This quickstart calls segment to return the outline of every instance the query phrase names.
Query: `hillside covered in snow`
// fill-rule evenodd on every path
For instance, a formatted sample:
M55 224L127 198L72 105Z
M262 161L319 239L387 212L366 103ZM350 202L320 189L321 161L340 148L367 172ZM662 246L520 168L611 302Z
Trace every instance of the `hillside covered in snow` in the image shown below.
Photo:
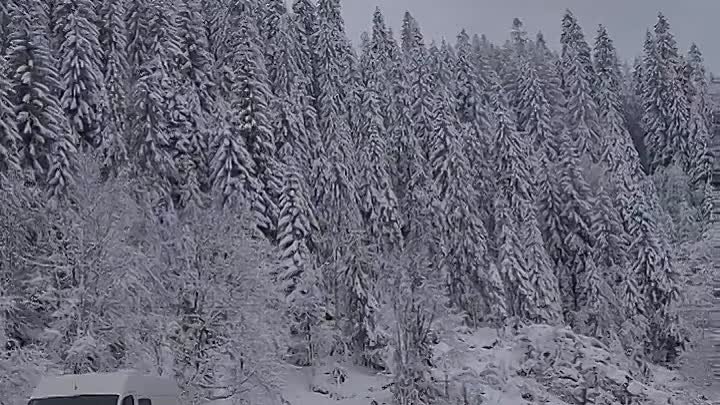
M667 16L661 13L638 44L636 60L620 61L611 32L604 26L588 28L569 9L559 15L560 42L550 44L542 33L528 33L520 17L508 22L508 41L498 44L459 26L453 40L430 39L411 12L390 23L378 7L357 47L347 36L339 0L4 0L0 1L0 405L24 403L39 375L132 369L174 378L182 389L181 405L199 405L213 399L238 404L445 404L689 404L713 393L705 384L710 368L707 313L718 263L718 190L712 134L718 133L702 52L696 44L678 44Z

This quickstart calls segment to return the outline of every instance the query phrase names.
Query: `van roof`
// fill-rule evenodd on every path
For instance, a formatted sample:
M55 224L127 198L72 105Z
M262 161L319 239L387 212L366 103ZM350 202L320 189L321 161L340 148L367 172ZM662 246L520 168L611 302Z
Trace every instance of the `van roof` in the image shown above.
M178 385L172 380L162 377L138 374L133 372L120 371L122 372L103 373L75 374L44 377L37 386L31 395L31 399L54 397L62 397L95 394L111 394L120 395L126 393L132 393L153 396L178 396Z

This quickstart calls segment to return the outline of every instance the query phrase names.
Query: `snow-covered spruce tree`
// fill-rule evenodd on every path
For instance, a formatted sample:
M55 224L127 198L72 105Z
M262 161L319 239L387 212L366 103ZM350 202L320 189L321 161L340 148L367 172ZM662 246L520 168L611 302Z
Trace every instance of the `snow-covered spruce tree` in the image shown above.
M560 65L566 65L563 61L564 57L569 52L574 52L577 56L579 65L585 72L578 75L588 78L592 82L594 72L591 57L591 49L585 38L585 36L575 16L570 10L566 10L562 18L561 33L561 40ZM567 84L561 70L561 78L563 81L563 88L567 88Z
M58 52L60 68L59 73L63 92L60 101L72 128L78 138L78 148L98 147L104 142L100 137L100 129L106 98L106 92L102 70L102 51L99 40L99 31L95 23L98 18L92 0L61 0L56 3L54 9L54 37L62 38Z
M148 48L149 32L149 20L151 9L151 2L144 0L127 0L125 20L128 32L127 41L127 57L130 71L133 78L137 78L137 70L147 62L153 55Z
M74 180L76 141L63 113L58 95L61 89L57 69L57 63L50 51L48 39L41 24L45 21L41 4L37 1L30 1L17 9L14 16L15 26L8 55L9 72L13 72L11 78L12 88L12 101L17 119L17 126L21 140L21 164L33 174L35 183L45 185L53 198L64 196L72 187Z
M711 124L710 120L711 108L709 104L709 91L707 70L704 64L704 58L702 52L694 42L690 47L686 60L686 65L685 70L688 77L688 89L689 101L700 105L699 109L705 117L707 121L707 125Z
M457 64L457 58L453 46L443 39L436 55L430 57L435 67L435 77L434 84L446 86L451 95L456 92L455 88L456 84L454 80L454 71Z
M514 228L519 234L516 236L519 250L514 250L515 239L506 234L498 245L503 247L504 256L499 265L506 285L506 293L511 304L511 315L522 319L543 323L558 323L562 318L558 282L549 257L544 245L535 205L532 197L533 189L530 179L532 178L532 159L529 145L524 143L520 134L516 129L516 125L498 78L495 75L492 100L495 128L494 156L496 160L495 172L497 199L500 208L507 211L500 214L498 220L507 221L507 224L496 222L505 232L510 232ZM518 267L510 267L501 263L515 262ZM509 258L514 254L523 256L519 259Z
M481 53L485 59L488 66L495 72L501 75L507 70L507 66L512 63L509 58L510 54L507 50L510 47L504 47L491 43L485 38L483 44Z
M616 334L618 329L616 323L618 319L623 319L622 314L618 314L614 294L602 271L595 263L591 254L583 257L585 261L584 266L585 273L582 282L582 293L584 304L583 308L575 316L576 329L584 334L596 337L610 346L617 342Z
M515 115L519 115L521 111L519 107L519 97L520 93L519 84L519 80L521 76L524 63L530 56L530 52L534 46L528 37L527 33L524 28L523 22L518 18L514 18L510 32L510 39L506 43L503 51L511 63L506 64L501 72L497 72L501 77L503 87L507 95L509 105Z
M497 266L502 282L504 296L510 295L507 299L507 316L515 316L519 319L529 319L534 309L531 305L537 298L537 293L533 287L533 283L528 274L522 247L520 228L517 218L505 193L499 192L494 195L494 205L495 243L497 251Z
M364 366L384 370L387 366L385 361L388 337L378 322L380 314L379 286L375 281L379 279L378 264L373 259L372 246L369 246L361 228L355 231L346 227L347 230L338 234L342 239L336 241L343 246L335 246L331 249L339 257L332 264L338 274L337 279L338 283L336 307L338 312L342 317L339 324L343 333L349 341L352 353L358 362Z
M308 54L309 50L305 48L307 39L300 30L302 28L290 13L287 18L289 36L286 40L293 45L293 54L288 56L287 61L292 63L294 67L292 72L294 91L289 93L294 106L298 109L297 116L302 127L300 129L301 133L297 135L297 147L304 148L300 161L307 183L311 187L316 178L319 157L323 155L322 137L319 131L317 111L315 109L314 82L315 78L312 70L308 70L308 65L312 66L312 55ZM290 71L286 76L290 77Z
M658 170L653 177L660 205L664 214L669 216L672 221L672 232L669 236L673 240L679 242L693 239L699 236L701 225L697 221L702 219L693 203L693 188L688 175L678 164L672 165Z
M239 16L233 24L236 31L232 33L233 43L229 48L235 53L227 65L234 69L234 97L237 97L240 129L248 150L254 162L256 176L260 186L252 206L257 215L259 227L269 240L274 240L277 221L277 198L279 190L280 168L276 158L276 148L272 125L274 118L271 108L273 97L270 87L262 51L259 46L258 37L253 15L248 12Z
M708 181L705 185L702 202L699 208L700 218L702 222L701 234L705 237L713 234L714 223L716 220L717 215L716 210L717 192Z
M380 110L383 120L383 125L391 135L394 123L392 106L393 86L391 79L393 65L398 56L399 51L390 31L386 25L384 17L379 7L376 7L373 16L373 22L371 34L369 39L367 56L365 57L366 63L361 61L360 65L361 73L361 78L363 86L367 86L368 81L374 80L376 83L380 105ZM372 72L367 72L368 68L372 69ZM392 137L388 136L388 142Z
M284 50L279 49L275 40L276 36L280 33L280 27L279 22L282 17L288 13L288 10L284 0L261 0L258 5L257 20L258 32L263 44L264 57L268 72L268 76L272 78L275 76L274 69L277 64L276 59L276 55Z
M621 326L620 321L625 319L622 305L618 298L619 287L622 282L623 273L627 266L628 260L629 238L624 228L622 219L613 202L605 184L610 177L606 175L599 179L591 186L593 190L592 200L595 208L590 217L593 248L592 263L588 263L590 267L585 282L585 296L586 306L583 310L585 324L583 328L585 332L602 340L609 344L613 343Z
M642 141L643 136L642 125L641 126L643 108L642 103L642 92L640 88L642 84L642 58L637 55L631 64L626 63L622 65L621 74L622 72L621 89L623 111L628 130L633 141L640 156L640 161L645 169L646 166L646 157L645 148Z
M482 219L485 224L490 224L493 189L493 185L490 180L492 171L491 136L493 122L486 96L488 87L486 67L483 62L474 55L470 38L464 29L457 35L456 52L456 63L452 67L456 104L455 108L461 123L469 128L463 141L466 155L469 159L473 174L473 187L477 190L478 204L482 208Z
M623 223L623 218L611 196L612 189L607 185L611 184L608 176L597 179L595 184L591 185L593 192L594 210L591 215L591 230L593 237L595 263L603 273L607 281L614 285L620 280L619 273L627 265L629 239Z
M224 37L225 19L230 15L226 12L227 1L220 1L200 0L201 14L203 22L203 27L205 38L207 39L208 49L214 60L217 59L218 42L222 43Z
M324 161L318 184L322 186L322 193L316 196L316 204L321 232L320 260L324 265L324 278L326 290L334 309L331 313L337 320L339 326L358 360L367 366L385 368L382 351L386 344L387 337L383 335L377 324L378 306L376 286L373 281L377 279L375 264L371 259L365 241L361 214L358 205L359 198L355 183L352 179L354 172L344 160L342 149L349 147L350 139L337 139L327 148L328 156Z
M318 28L315 40L317 45L316 54L318 78L318 120L325 155L319 163L318 179L314 184L314 200L322 236L320 256L321 263L326 263L324 278L329 297L336 308L332 314L338 321L342 319L340 326L345 336L349 339L355 355L365 364L382 368L381 351L387 338L379 334L376 323L377 301L371 280L375 278L372 264L366 257L361 236L363 225L358 204L359 200L356 179L358 168L354 167L356 142L352 139L350 105L353 101L345 98L354 91L347 83L350 56L345 35L338 2L334 0L323 0L318 5Z
M282 69L282 65L287 63L285 60L289 54L295 53L295 45L288 40L296 35L291 35L287 30L289 26L288 22L289 18L288 11L284 0L264 0L260 8L258 19L258 32L263 41L264 45L265 64L267 66L268 76L270 83L270 88L273 93L278 94L279 90L275 86L280 86L285 79L277 76L285 75L283 71L276 71ZM280 140L276 140L278 144L282 142ZM278 38L282 35L285 38ZM283 34L282 30L286 30Z
M254 163L247 149L242 130L243 123L239 121L241 105L237 100L227 104L224 98L219 98L216 102L218 121L210 147L212 152L209 163L210 172L209 179L213 192L217 197L218 202L221 207L241 206L247 203L260 188L255 175Z
M390 85L390 105L389 107L391 120L388 127L390 134L388 141L389 158L391 163L394 185L396 189L396 193L399 192L398 174L401 169L399 165L402 153L402 149L401 142L406 139L411 125L410 118L411 106L410 101L411 95L410 90L410 83L408 73L405 68L406 59L405 55L400 53L398 49L398 55L391 61L388 73L388 78Z
M679 55L677 47L664 17L660 14L655 29L654 54L656 58L647 61L649 66L654 66L658 77L664 81L659 88L646 81L646 94L650 91L664 91L664 100L662 94L646 98L660 106L660 116L664 118L669 160L661 166L654 168L656 186L659 193L660 203L665 209L663 213L673 221L671 234L678 240L697 233L698 229L695 207L701 200L692 194L697 189L691 185L694 174L699 174L694 169L695 163L700 171L707 170L710 160L703 141L693 145L693 136L706 137L705 116L700 112L703 102L696 104L693 98L695 85L689 68ZM675 94L683 93L675 99ZM682 121L684 126L680 128Z
M554 133L559 133L565 125L565 101L562 86L562 77L561 72L558 66L560 62L558 55L549 49L542 33L538 33L535 40L532 54L532 58L537 67L539 75L547 85L545 88L545 96L551 106L552 116L552 126ZM553 146L551 159L557 162L558 151L557 147Z
M208 191L210 187L209 172L210 153L209 148L211 134L217 131L217 121L209 118L215 116L215 100L218 94L214 74L214 59L211 53L204 22L202 4L197 0L182 0L177 7L177 35L181 51L178 66L185 88L183 95L186 99L188 128L181 140L177 149L183 154L175 159L184 161L189 170L182 173L183 200L196 200L201 198L200 193Z
M590 50L581 29L572 13L567 11L563 19L563 31L561 36L562 52L560 63L562 82L562 89L564 93L568 129L572 138L576 143L582 156L586 154L596 162L600 160L602 136L606 136L600 130L597 114L597 107L593 97L593 85L595 76L590 58Z
M15 0L8 0L1 3L0 6L0 55L5 56L10 46L10 40L13 27L12 16L16 7Z
M310 170L312 161L308 156L311 152L303 109L311 106L302 104L307 102L302 93L307 90L300 68L295 58L296 43L294 41L293 25L288 14L284 13L276 23L279 29L272 40L276 50L276 64L272 87L275 93L273 108L275 111L273 127L280 160L283 166L282 185L279 201L279 224L285 224L279 228L278 241L282 250L300 244L306 245L307 255L315 242L310 242L313 237L317 238L318 225L312 210L310 190L306 182L309 176L306 172ZM302 225L301 230L294 230L296 220L311 225ZM301 216L306 219L282 219L283 215ZM294 274L296 270L290 270L291 278L284 277L292 282L300 273ZM301 238L303 242L296 242L296 238Z
M346 39L340 15L339 2L335 0L323 0L318 5L318 28L314 40L316 44L317 81L318 91L316 102L319 130L323 137L322 142L324 147L329 151L333 142L337 151L342 154L343 161L349 164L353 157L353 150L356 140L351 138L350 101L345 95L349 94L346 81L347 67Z
M645 108L643 119L646 146L648 147L651 159L651 172L674 163L681 164L687 171L688 153L689 104L681 75L682 66L676 42L665 17L660 13L652 34L648 33L646 37L642 85L643 101Z
M414 98L412 85L408 71L409 57L403 55L393 66L394 89L393 94L393 129L391 155L395 191L403 219L402 232L405 240L417 240L428 236L431 215L430 204L431 197L429 176L426 156L422 148L421 139L414 130L413 111ZM426 117L427 110L421 109L421 116ZM430 121L426 121L424 128L430 125ZM421 108L425 105L419 104Z
M369 238L381 251L385 251L401 247L401 228L402 222L398 205L398 201L392 186L387 149L387 131L382 111L382 104L383 78L380 74L381 70L376 68L381 62L371 55L370 67L363 92L362 109L362 135L360 157L360 170L358 182L359 206Z
M294 353L296 364L307 365L314 364L320 346L318 325L320 321L322 303L321 286L316 264L311 255L315 253L319 228L311 203L309 190L302 172L302 167L298 162L299 158L291 143L286 143L280 151L284 169L279 204L278 237L278 246L280 250L280 271L277 277L281 288L285 293L294 323L291 329L291 336L294 340L290 350Z
M144 43L151 58L146 60L135 72L136 77L130 98L132 105L130 106L133 138L129 148L136 160L136 169L148 180L148 184L166 203L170 202L183 204L189 200L179 201L178 196L184 197L183 192L193 188L184 183L186 164L181 158L185 147L183 143L189 128L188 99L184 94L188 89L176 63L183 56L177 30L175 15L163 2L149 3L147 19L147 32ZM188 194L197 196L197 192Z
M563 299L563 308L566 320L574 326L578 326L575 316L586 304L583 292L583 284L592 261L592 247L590 213L590 189L587 183L581 166L580 149L576 144L581 140L573 141L567 133L562 131L559 140L561 153L558 169L558 178L560 210L558 235L562 241L560 256L555 257L560 288L564 292Z
M668 86L665 96L666 120L668 132L668 147L675 151L684 170L688 171L689 157L688 140L689 136L688 129L690 104L685 91L684 80L682 69L684 64L668 22L664 15L658 14L658 21L654 27L656 46L656 55Z
M622 279L617 287L617 296L622 305L624 320L621 325L620 339L624 347L643 348L647 340L649 324L648 321L648 312L645 306L645 299L642 286L642 277L633 271L626 271L622 273Z
M646 353L655 361L665 362L675 360L679 350L684 347L685 337L681 335L678 316L676 307L679 299L679 280L666 244L662 243L657 234L659 230L652 216L652 211L648 205L647 197L639 200L635 207L632 225L630 232L633 238L630 248L630 273L638 282L640 291L644 301L643 312L648 322L647 337L645 343Z
M432 215L429 209L432 196L430 189L431 179L428 167L427 143L432 137L432 107L431 76L426 61L427 53L420 28L415 20L410 14L406 13L403 22L402 45L403 52L394 68L395 89L394 106L396 118L394 157L395 175L395 188L404 220L403 231L406 240L414 240L428 237Z
M322 281L314 264L312 263L304 269L301 277L297 280L295 293L288 297L289 301L290 314L293 318L293 323L290 327L290 342L288 352L294 357L290 360L301 366L314 366L330 351L326 350L332 345L332 336L323 326L324 316L327 312L322 288Z
M689 172L690 180L695 190L703 190L706 183L708 183L711 175L713 160L712 152L710 149L710 141L711 137L710 130L706 124L707 121L701 111L702 106L701 103L693 102L690 111L688 156L689 160L688 168Z
M676 164L674 168L667 169L658 176L654 177L647 176L640 181L639 186L642 191L642 195L646 200L652 216L661 231L657 235L661 241L663 246L670 250L670 245L671 236L676 234L676 228L672 217L667 210L662 206L663 197L660 192L663 182L667 180L672 180L673 186L677 184L683 184L682 188L687 190L688 179L686 173L679 167ZM668 174L671 174L668 179L663 178ZM673 187L668 188L673 190Z
M311 39L318 46L313 49L312 57L316 66L313 89L316 93L314 101L316 106L318 130L320 136L316 151L324 152L314 157L317 174L312 182L314 204L318 207L318 215L321 223L326 223L332 228L340 224L330 225L335 222L331 217L334 212L329 208L326 212L320 202L331 196L324 187L338 180L349 193L344 196L349 202L355 199L355 178L352 166L346 166L353 151L349 125L347 119L347 107L341 96L341 89L344 85L340 79L342 68L341 56L338 52L342 39L332 19L334 10L328 2L323 2L323 13L318 14L317 27ZM324 234L330 234L334 231L322 225ZM343 168L333 174L333 165ZM352 203L348 208L354 211L357 205ZM350 217L351 222L355 216Z
M518 112L516 119L517 131L525 138L525 142L529 145L527 157L530 171L528 181L531 188L530 195L539 210L537 219L542 229L548 228L545 222L555 211L548 206L549 211L544 211L540 208L544 205L552 204L553 200L545 193L551 191L553 180L548 172L557 160L557 153L553 115L553 106L548 98L554 95L553 91L559 92L559 88L553 88L553 83L546 78L542 71L542 62L526 56L521 62L516 89L517 93L516 108Z
M103 170L108 174L117 174L128 162L127 147L128 140L127 99L129 91L130 72L128 62L127 44L128 32L125 20L126 9L124 0L103 0L100 6L98 15L100 23L99 32L99 41L101 48L101 69L106 92L106 106L103 110L104 113L99 136L102 141Z
M506 307L505 292L495 267L491 265L487 250L487 232L479 214L473 189L466 186L471 182L472 171L464 150L464 132L468 129L457 121L453 100L444 87L439 86L433 99L433 136L430 145L430 159L429 164L435 188L433 205L436 211L434 216L440 247L437 265L449 282L448 296L452 305L465 313L471 324L487 321L495 322L502 321L508 312Z
M12 172L16 172L20 170L20 163L19 148L21 144L14 107L12 103L12 85L10 81L6 79L4 72L6 72L7 64L4 56L0 55L0 87L0 177L4 177Z
M601 158L605 162L615 175L626 175L636 179L641 175L641 165L639 157L625 124L622 101L621 73L615 47L604 26L600 26L596 37L593 58L596 76L594 93L598 108L598 113L603 132Z
M559 185L555 176L559 153L557 134L564 124L558 120L563 116L563 101L558 75L553 63L554 57L548 49L540 33L529 55L523 60L517 89L519 98L517 102L517 128L531 146L530 162L534 165L531 183L533 190L532 195L538 210L538 218L549 254L553 258L559 257L557 253L564 242L557 232L560 223L561 205L559 201Z
M308 78L304 76L296 58L298 55L295 28L288 14L283 14L277 22L280 29L274 37L275 59L275 66L270 80L274 95L273 100L274 120L273 124L276 149L281 150L285 144L291 143L291 148L298 154L298 163L305 173L311 171L313 159L311 155L317 141L317 131L314 110L307 90Z
M366 30L360 36L360 44L358 48L359 61L358 59L360 73L361 83L364 84L365 78L368 74L370 70L370 60L375 56L371 56L371 52L370 35Z
M129 113L134 136L130 141L129 151L135 156L137 168L143 173L158 181L152 181L159 188L155 189L162 194L170 193L169 178L174 177L176 172L175 163L172 158L172 145L165 112L164 96L168 90L166 84L168 80L167 69L163 66L163 62L159 58L144 64L142 68L138 70L138 79L134 84L130 97Z
M342 81L344 84L341 94L342 99L346 100L347 112L347 118L351 131L353 142L353 147L358 151L360 147L359 142L361 138L362 117L361 114L362 92L362 80L359 59L355 52L354 48L349 46L349 39L343 35L345 46L342 48L345 49L342 68Z
M689 79L688 91L690 103L690 123L688 145L688 169L694 189L702 192L705 184L709 178L712 164L712 157L709 149L710 133L709 129L710 123L710 108L708 104L708 84L702 54L696 44L692 44L688 55L686 68Z
M409 109L405 108L408 106L409 84L407 80L407 73L403 69L403 63L404 57L400 49L399 43L395 39L393 29L387 28L389 60L387 62L386 73L386 77L388 84L386 89L387 93L387 117L386 127L389 132L389 137L387 141L389 163L394 187L397 185L397 167L398 143L404 132L410 130L406 120L408 117Z
M303 73L300 65L298 59L301 55L298 41L300 37L296 32L297 27L292 20L288 13L282 13L274 23L279 31L272 38L272 53L273 65L269 72L268 78L270 82L270 86L277 99L281 99L285 102L291 102L290 97L295 97L308 89L303 87L307 78ZM286 141L286 137L281 135L276 140L276 144L279 150ZM293 103L300 100L292 100Z
M706 96L709 89L708 86L708 80L709 78L707 70L704 64L704 57L702 52L697 44L692 42L686 56L683 60L685 62L682 70L686 78L687 93L690 101L691 101L697 96Z
M476 33L472 36L471 42L472 42L473 55L476 61L481 62L487 63L487 59L489 55L490 51L489 49L491 45L484 34L480 35Z
M404 13L400 37L401 47L401 51L406 54L410 52L416 45L421 43L424 44L424 40L417 21L408 10Z
M433 271L433 264L428 258L428 252L422 250L421 245L414 244L408 246L401 254L392 256L390 268L394 277L392 284L392 298L394 321L393 380L391 390L396 403L401 405L422 404L428 405L440 395L431 375L432 349L431 335L436 319L443 314L447 299L442 295L443 282L438 273Z
M623 227L622 237L626 238L625 245L629 245L630 241L629 231L632 218L634 193L640 185L640 183L626 176L622 176L615 183L608 187L608 191L613 195L613 204Z
M215 93L215 87L213 71L214 58L211 52L205 24L202 5L200 0L181 0L177 6L177 34L181 49L186 59L180 69L194 86L196 94L199 110L205 114L211 111Z
M316 79L318 75L316 72L316 56L314 52L316 48L317 15L315 3L311 0L293 0L292 7L292 18L298 46L296 58L305 78L308 80L306 84L307 88L306 93L314 102L310 105L315 107L314 100L317 95Z
M429 144L432 140L433 130L433 94L433 74L429 61L429 57L420 28L417 22L410 14L406 12L403 24L403 40L402 47L405 57L405 67L411 87L411 114L412 130L426 159L429 159Z
M648 174L654 172L656 168L660 166L658 162L666 160L662 155L662 149L666 136L666 129L662 111L659 102L659 94L654 95L656 83L662 80L657 62L655 41L650 30L647 30L643 48L643 55L641 60L637 60L633 74L634 92L641 104L641 110L640 123L644 145L646 149L646 165Z
M559 268L562 259L565 246L564 241L563 221L562 217L563 213L562 191L557 173L559 173L560 163L548 159L541 161L537 184L537 203L539 217L543 232L545 242L545 246L552 261L555 269L556 277L560 274Z
M373 26L371 34L371 48L378 60L378 68L383 74L387 74L387 69L389 69L391 63L397 55L399 49L392 35L391 29L386 25L385 18L379 7L376 7L373 16Z
M240 78L240 67L243 63L238 52L219 52L219 50L239 48L243 40L242 33L236 30L236 24L238 17L244 10L229 7L226 3L218 3L218 29L211 45L212 51L217 57L216 64L218 91L214 108L217 114L216 123L209 144L209 183L219 205L226 208L250 205L256 193L262 193L260 184L257 180L255 172L255 163L249 152L245 131L247 124L244 119L245 100L241 97L244 84ZM234 29L228 30L231 25Z
M376 334L375 316L377 315L377 303L371 280L375 278L372 265L368 259L362 256L364 238L361 238L363 231L362 219L358 206L358 194L355 182L355 171L348 166L344 151L351 147L346 122L340 120L339 125L345 125L345 129L338 134L346 134L341 138L335 138L326 150L327 155L320 163L319 179L316 183L314 199L320 228L319 260L323 265L323 277L325 291L332 307L327 310L335 318L346 337L350 340L354 353L365 364L371 366L382 366L381 360L374 351L383 345L382 338Z
M376 294L372 280L376 277L371 263L364 252L362 233L362 219L358 205L359 197L356 182L356 169L351 166L354 147L345 113L335 109L341 105L320 111L327 115L321 119L321 124L336 129L326 140L324 147L326 154L319 162L319 176L315 183L314 200L322 235L319 256L322 264L326 262L324 278L328 294L335 307L333 314L338 320L342 319L341 329L350 342L355 354L362 363L375 367L384 367L381 350L385 347L386 337L379 333L375 319L378 314ZM331 82L324 82L325 86L320 88L321 99L337 100L338 94Z
M316 108L319 118L320 129L328 138L326 117L330 109L335 111L331 114L339 115L345 122L351 135L351 144L355 149L359 138L360 120L359 110L361 94L360 90L361 80L357 57L355 51L346 35L344 21L341 14L340 0L320 0L317 4L317 29L314 39L315 43L317 86ZM337 98L333 100L327 98L329 93L325 90L331 88L331 94L336 94ZM349 154L348 158L353 159Z
M548 88L551 84L543 76L539 70L537 61L527 58L522 61L517 86L517 99L516 103L517 117L517 130L524 134L532 149L537 154L536 158L539 162L546 158L555 160L557 154L550 150L551 141L554 137L552 122L552 107L548 98Z

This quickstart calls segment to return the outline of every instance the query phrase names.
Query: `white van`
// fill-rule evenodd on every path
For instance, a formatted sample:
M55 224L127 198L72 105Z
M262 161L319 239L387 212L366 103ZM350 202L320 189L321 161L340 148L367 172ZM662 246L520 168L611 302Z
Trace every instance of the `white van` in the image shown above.
M43 378L31 395L29 405L178 405L179 389L175 382L166 378L144 375L124 371L111 373L96 373L47 377Z

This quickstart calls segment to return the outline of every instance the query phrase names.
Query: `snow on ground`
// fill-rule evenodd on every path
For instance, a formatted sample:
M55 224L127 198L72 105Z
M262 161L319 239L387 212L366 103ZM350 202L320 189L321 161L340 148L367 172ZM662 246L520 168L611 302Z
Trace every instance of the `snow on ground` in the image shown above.
M591 403L608 405L624 403L643 404L710 404L709 400L701 398L678 372L658 367L646 367L635 363L620 353L615 353L595 339L578 335L567 329L547 326L531 326L512 336L500 336L496 330L484 329L472 333L460 330L447 334L435 348L435 378L450 404L466 397L471 404L525 405L542 403L552 405ZM289 372L283 397L290 405L350 405L391 404L390 383L392 377L351 366L333 365L317 368L314 374L310 368L295 368ZM333 370L342 370L344 381L334 377Z
M391 395L388 389L383 389L389 382L389 378L358 367L343 367L346 377L345 381L341 383L334 378L332 374L333 367L319 367L313 376L312 370L308 368L299 368L292 371L286 380L283 398L292 405L369 405L374 399L379 405L386 404L391 404Z

